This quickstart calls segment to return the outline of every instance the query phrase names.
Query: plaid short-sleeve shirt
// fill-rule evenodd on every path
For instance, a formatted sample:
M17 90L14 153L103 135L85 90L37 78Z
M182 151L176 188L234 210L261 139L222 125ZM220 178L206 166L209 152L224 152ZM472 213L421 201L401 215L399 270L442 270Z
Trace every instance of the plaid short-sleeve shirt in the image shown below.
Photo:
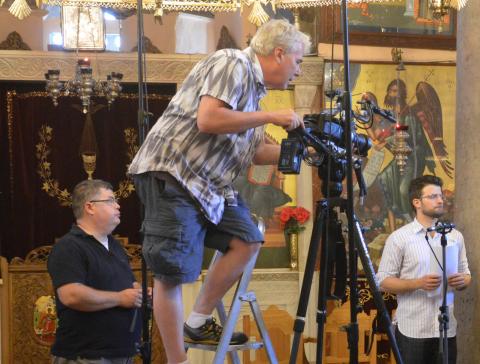
M248 48L244 50L225 49L216 52L201 61L193 68L180 89L170 102L163 114L152 128L129 167L129 174L138 174L150 171L164 171L170 173L199 203L206 217L216 225L221 219L224 209L225 197L233 192L232 181L251 164L257 147L263 139L264 127L258 127L234 134L210 134L200 132L197 126L197 112L201 97L207 95L221 100L230 106L232 110L249 112L259 110L259 101L266 93L261 67L252 49Z

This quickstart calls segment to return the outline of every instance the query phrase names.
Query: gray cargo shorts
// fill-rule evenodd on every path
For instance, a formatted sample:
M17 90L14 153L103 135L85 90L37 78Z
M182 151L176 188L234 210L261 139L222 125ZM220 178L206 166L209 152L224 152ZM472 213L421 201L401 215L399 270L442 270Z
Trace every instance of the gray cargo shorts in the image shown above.
M249 210L240 197L237 206L226 206L222 219L218 225L211 223L202 212L198 204L190 195L170 174L163 172L147 172L133 177L137 193L145 208L144 220L142 225L143 241L142 252L148 267L154 274L157 279L174 284L189 283L195 281L200 274L203 257L204 246L226 252L233 237L237 237L247 243L263 242L264 238L252 218Z

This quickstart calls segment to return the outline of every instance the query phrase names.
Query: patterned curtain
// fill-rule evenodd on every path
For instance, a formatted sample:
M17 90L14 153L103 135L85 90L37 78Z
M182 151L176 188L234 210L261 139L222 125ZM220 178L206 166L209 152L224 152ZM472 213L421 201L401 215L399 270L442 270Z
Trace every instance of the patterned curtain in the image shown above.
M70 206L72 189L80 181L91 176L111 182L121 205L121 223L113 233L128 238L130 243L137 243L140 223L140 209L132 182L126 175L126 170L138 147L137 117L138 99L134 93L123 93L109 109L105 98L93 98L89 115L82 114L79 97L60 97L58 107L53 106L52 101L45 92L25 90L25 87L12 87L8 85L0 85L1 114L0 119L0 172L0 217L1 221L0 254L10 259L17 256L24 257L30 250L39 246L51 244L67 232L74 221ZM150 120L152 126L165 108L174 92L174 86L156 87L156 93L149 95L149 110L153 115Z

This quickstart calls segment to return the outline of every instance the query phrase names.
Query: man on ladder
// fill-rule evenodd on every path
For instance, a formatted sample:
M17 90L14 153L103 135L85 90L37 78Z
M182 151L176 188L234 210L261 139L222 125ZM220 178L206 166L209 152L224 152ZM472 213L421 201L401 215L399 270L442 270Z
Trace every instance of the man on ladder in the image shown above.
M234 179L251 164L277 164L280 153L280 146L264 143L264 126L269 122L289 130L304 124L301 119L292 109L273 112L259 111L259 101L266 93L266 88L285 89L292 80L300 74L300 67L304 54L310 51L310 39L285 20L272 20L261 27L251 41L250 47L242 51L230 49L220 50L200 61L192 70L162 116L153 127L131 164L129 172L134 178L137 192L146 209L142 229L144 235L143 252L148 266L154 273L154 314L170 364L188 363L183 340L203 344L218 344L223 329L211 316L215 307L240 275L251 258L257 254L264 237L250 217L250 211L232 187ZM209 271L205 283L185 324L183 323L182 284L195 281L200 273L204 245L225 253ZM242 344L249 339L242 333L233 333L230 344Z

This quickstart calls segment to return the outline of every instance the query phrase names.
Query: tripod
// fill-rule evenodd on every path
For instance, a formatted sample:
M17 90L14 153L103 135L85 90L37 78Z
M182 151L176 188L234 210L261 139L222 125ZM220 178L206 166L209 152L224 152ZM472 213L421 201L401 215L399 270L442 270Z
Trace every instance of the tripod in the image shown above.
M304 330L305 318L316 259L321 236L328 238L327 229L329 212L336 206L347 212L348 226L350 289L350 304L351 322L347 330L351 364L358 364L358 324L356 318L358 311L357 280L357 258L360 257L368 283L372 290L375 304L379 313L379 322L387 329L387 333L397 364L403 364L394 334L393 327L375 277L373 267L363 235L361 226L354 213L353 204L353 153L351 116L352 114L350 86L349 54L347 0L342 0L341 4L343 32L344 74L344 114L346 158L347 200L338 198L323 200L317 203L315 220L308 253L305 271L294 328L294 336L289 364L295 364L301 334ZM316 363L322 363L323 339L324 324L326 319L326 296L328 252L328 243L325 238L322 245L322 252L320 262L319 298L317 304L317 342ZM340 196L342 179L333 183L338 186L336 196ZM334 176L338 176L340 169L332 170ZM316 152L320 152L320 143L315 143L319 146ZM339 162L335 160L334 165Z
M341 230L334 229L334 234L330 234L328 226L338 227L336 220L337 215L333 208L338 207L345 212L347 200L337 197L321 200L317 202L315 219L307 258L305 271L294 327L294 336L289 364L295 364L300 338L305 326L305 319L318 249L319 249L320 237L324 238L321 246L320 265L319 297L317 305L317 340L316 363L322 363L324 326L326 319L326 311L327 289L330 284L327 278L332 273L329 269L329 243L325 238L336 238L335 242L343 242L343 238L338 236ZM357 253L361 260L369 286L371 287L376 307L379 314L379 322L387 329L387 333L397 364L403 364L396 341L392 324L376 280L373 267L363 235L361 226L355 215L353 216L346 216L352 219L354 224L355 250L355 262L350 261L350 276L356 275L356 267ZM358 346L358 325L356 321L351 322L347 330L350 351ZM351 300L352 308L358 313L357 301ZM337 273L342 267L342 262L337 262ZM340 287L336 287L336 295L344 286L341 282ZM331 220L330 216L334 216L335 220ZM357 293L351 292L351 297Z

